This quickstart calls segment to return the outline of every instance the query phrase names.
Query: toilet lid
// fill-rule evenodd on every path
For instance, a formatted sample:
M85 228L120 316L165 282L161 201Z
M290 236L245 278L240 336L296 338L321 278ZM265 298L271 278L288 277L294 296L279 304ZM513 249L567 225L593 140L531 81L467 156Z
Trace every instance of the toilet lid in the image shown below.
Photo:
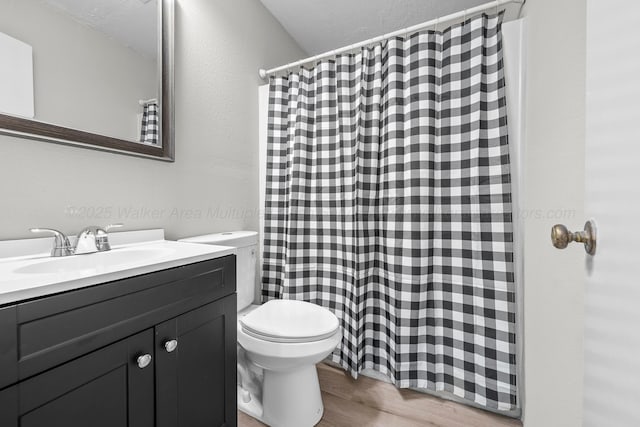
M293 300L272 300L267 302L240 319L240 323L244 332L255 337L269 341L282 342L306 342L322 340L333 335L339 327L339 322L336 316L326 308L308 302Z

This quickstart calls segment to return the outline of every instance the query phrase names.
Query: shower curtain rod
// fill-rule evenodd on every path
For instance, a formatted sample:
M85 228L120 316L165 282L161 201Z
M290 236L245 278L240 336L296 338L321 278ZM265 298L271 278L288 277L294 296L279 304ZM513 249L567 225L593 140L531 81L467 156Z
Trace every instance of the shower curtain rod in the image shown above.
M439 23L451 21L471 15L493 8L498 8L509 3L524 4L526 0L496 0L472 8L457 12L425 22L379 36L363 41L307 58L281 66L267 70L263 69L259 69L259 76L264 79L273 74L291 68L343 53L394 37L406 35L407 33L421 30L435 25L436 27Z

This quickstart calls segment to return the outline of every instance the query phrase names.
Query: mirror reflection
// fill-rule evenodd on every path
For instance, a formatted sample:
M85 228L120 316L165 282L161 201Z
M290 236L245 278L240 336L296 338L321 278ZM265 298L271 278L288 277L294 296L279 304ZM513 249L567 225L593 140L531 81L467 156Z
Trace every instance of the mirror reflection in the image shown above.
M153 146L159 146L159 123L158 4L156 0L0 0L0 58L0 113L16 116Z

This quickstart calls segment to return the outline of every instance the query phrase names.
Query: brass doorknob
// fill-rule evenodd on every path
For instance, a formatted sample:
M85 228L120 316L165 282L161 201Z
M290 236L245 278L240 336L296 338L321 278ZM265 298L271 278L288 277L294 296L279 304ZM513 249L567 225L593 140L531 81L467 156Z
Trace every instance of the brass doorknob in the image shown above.
M554 225L551 230L551 239L554 247L561 249L565 249L569 243L574 242L583 243L587 253L591 255L595 255L596 249L596 229L595 224L591 219L585 223L583 231L575 232L569 231L566 226L559 224Z

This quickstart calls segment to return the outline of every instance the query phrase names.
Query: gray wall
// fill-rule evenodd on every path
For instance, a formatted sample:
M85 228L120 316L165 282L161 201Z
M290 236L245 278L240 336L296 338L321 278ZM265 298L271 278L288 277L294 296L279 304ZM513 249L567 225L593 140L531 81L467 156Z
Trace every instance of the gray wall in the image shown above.
M257 229L258 223L258 122L258 68L279 65L306 55L257 0L176 0L176 163L169 163L0 135L0 240L29 237L28 227L55 227L72 234L89 224L126 223L126 229L165 228L170 239L197 234L234 229Z
M565 223L571 230L580 229L584 223L585 88L586 38L586 2L582 0L528 0L525 7L528 30L527 87L524 194L524 236L525 248L524 333L525 403L523 416L525 427L555 426L577 427L582 425L584 297L584 251L575 245L560 252L550 244L550 229L556 223Z

